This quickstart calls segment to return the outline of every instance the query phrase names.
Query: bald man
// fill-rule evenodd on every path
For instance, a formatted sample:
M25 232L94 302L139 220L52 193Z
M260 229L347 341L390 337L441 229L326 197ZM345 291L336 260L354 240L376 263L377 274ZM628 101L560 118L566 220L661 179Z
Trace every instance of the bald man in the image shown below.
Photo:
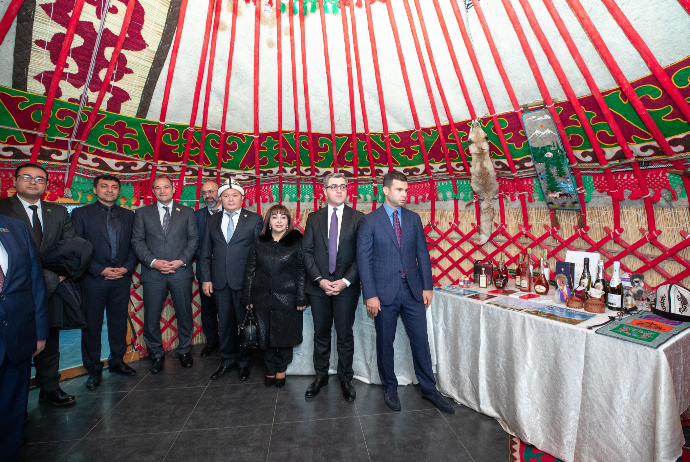
M200 199L205 203L206 207L195 211L196 220L199 233L199 246L195 254L195 258L197 262L197 271L196 276L201 289L201 282L199 278L198 265L200 253L203 243L204 234L208 217L222 210L221 203L218 198L218 191L219 187L217 183L213 181L206 181L202 187L202 195ZM216 350L219 345L219 329L217 313L218 310L213 298L206 295L200 289L199 293L201 304L201 315L203 332L206 338L206 345L201 353L201 357L206 357L212 354Z

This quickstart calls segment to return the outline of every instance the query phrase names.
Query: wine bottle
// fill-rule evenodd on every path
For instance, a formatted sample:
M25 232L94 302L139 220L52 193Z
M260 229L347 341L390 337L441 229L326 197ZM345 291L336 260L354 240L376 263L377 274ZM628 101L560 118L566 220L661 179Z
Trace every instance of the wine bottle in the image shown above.
M515 285L516 289L520 289L521 285L522 269L522 263L523 257L521 253L517 261L517 264L515 272Z
M613 274L609 286L608 285L606 300L608 309L616 311L619 311L623 309L623 286L620 277L620 262L616 261L613 264Z
M544 296L548 294L549 290L549 286L547 276L547 271L545 260L546 253L544 251L544 256L540 260L540 273L535 282L534 286L534 290L536 294Z
M502 289L506 287L508 279L508 273L507 268L505 264L503 255L502 255L498 265L496 277L494 281L496 288Z
M594 288L603 292L605 292L607 284L604 275L604 265L602 260L599 260L598 264L597 277L593 285Z
M580 277L576 291L582 291L583 299L587 299L589 290L592 286L592 280L591 275L589 269L589 258L584 258L584 265L582 273Z
M479 287L482 288L487 288L487 276L485 272L485 268L482 268L482 272L480 276L479 277Z
M524 256L523 267L523 271L521 277L520 291L524 292L530 292L532 287L532 274L531 253L525 252Z

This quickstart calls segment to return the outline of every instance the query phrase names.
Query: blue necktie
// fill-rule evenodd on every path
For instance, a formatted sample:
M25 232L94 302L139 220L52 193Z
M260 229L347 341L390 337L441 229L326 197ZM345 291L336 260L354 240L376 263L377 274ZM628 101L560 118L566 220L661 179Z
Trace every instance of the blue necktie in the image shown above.
M115 261L117 254L117 239L115 227L113 222L114 218L114 213L113 206L107 207L106 224L108 234L111 247L111 261Z
M231 214L225 212L227 216L228 215L229 219L226 232L226 242L228 245L234 233L234 227L235 229L233 218L237 213L238 212L234 212Z

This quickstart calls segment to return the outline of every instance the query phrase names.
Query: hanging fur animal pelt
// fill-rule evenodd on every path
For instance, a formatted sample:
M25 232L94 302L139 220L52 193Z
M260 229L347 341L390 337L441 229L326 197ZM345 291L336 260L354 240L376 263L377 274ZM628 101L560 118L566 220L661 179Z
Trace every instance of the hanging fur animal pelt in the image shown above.
M476 199L480 204L480 245L487 242L492 232L493 218L494 214L493 203L493 199L497 195L499 187L495 170L490 157L490 152L487 135L482 129L480 119L472 121L471 129L468 137L469 151L472 157L470 170L471 178L471 186Z

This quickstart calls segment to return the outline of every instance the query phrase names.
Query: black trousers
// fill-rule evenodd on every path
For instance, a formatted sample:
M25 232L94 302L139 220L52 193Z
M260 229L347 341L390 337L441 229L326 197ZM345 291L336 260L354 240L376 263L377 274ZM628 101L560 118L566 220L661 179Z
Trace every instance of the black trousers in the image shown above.
M161 358L165 356L162 340L160 321L164 303L169 291L172 299L176 317L179 343L176 349L178 354L185 354L190 352L193 332L193 317L191 304L192 288L192 279L167 279L162 282L143 282L143 296L145 313L144 338L148 352L152 359Z
M242 290L232 290L228 284L222 289L214 289L213 294L214 300L218 308L219 330L221 353L223 360L223 365L227 367L232 366L236 364L240 367L248 367L252 352L251 348L244 350L239 347L239 337L237 329L238 324L242 323L246 314L246 307L241 305L240 300L242 294Z
M206 296L201 289L202 284L199 280L199 294L201 306L201 313L202 329L205 336L207 345L215 345L219 343L219 333L218 310L213 297Z
M281 373L285 372L288 366L292 362L293 356L293 347L285 347L275 348L269 347L264 352L264 358L267 369L267 376L273 376L277 373Z
M353 377L353 371L352 367L354 350L353 326L359 297L345 295L329 296L310 296L314 326L314 348L313 359L317 378L325 378L328 374L331 349L331 330L334 323L337 336L338 368L337 366L338 376L341 381L350 381Z
M82 357L84 367L90 372L102 370L104 365L101 359L101 337L104 313L107 321L109 347L110 347L109 365L114 366L122 363L124 354L126 353L128 308L130 295L131 275L128 274L117 280L106 280L101 277L95 278L88 276L84 279L85 297L85 315L87 328L82 330Z
M36 373L35 377L37 387L44 393L50 393L58 390L60 377L59 369L60 355L59 348L60 330L52 327L49 331L49 335L44 348L37 356L33 358Z
M27 405L29 382L31 367L31 358L17 364L12 363L6 353L0 365L0 417L0 461L16 461L18 458L24 425Z

